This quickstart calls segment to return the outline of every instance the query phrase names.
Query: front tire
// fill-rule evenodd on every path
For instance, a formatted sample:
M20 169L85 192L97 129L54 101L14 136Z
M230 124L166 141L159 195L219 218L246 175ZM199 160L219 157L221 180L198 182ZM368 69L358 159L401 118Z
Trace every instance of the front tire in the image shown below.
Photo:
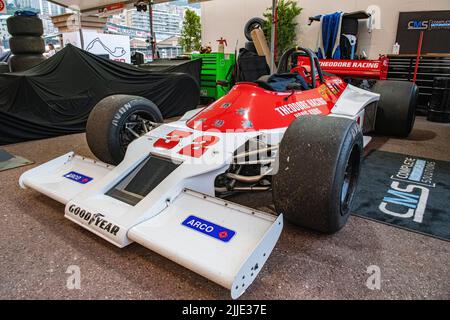
M360 129L355 121L345 118L317 116L304 116L294 120L286 131L280 144L279 155L279 171L273 178L273 198L276 211L283 214L293 224L326 233L333 233L339 230L345 225L350 213L352 201L355 193L360 171L363 146L363 137Z
M127 95L112 95L103 99L94 107L89 116L86 128L86 138L90 149L97 158L106 163L116 165L122 161L125 155L126 149L131 142L152 129L153 123L163 123L163 118L157 106L151 101L142 97Z

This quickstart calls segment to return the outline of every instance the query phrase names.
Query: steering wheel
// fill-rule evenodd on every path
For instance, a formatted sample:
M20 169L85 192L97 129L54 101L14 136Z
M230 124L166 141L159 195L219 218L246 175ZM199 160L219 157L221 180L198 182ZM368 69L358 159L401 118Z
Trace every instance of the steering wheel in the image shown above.
M278 68L277 73L284 73L292 71L288 69L288 61L295 53L299 52L305 54L309 58L310 72L304 72L308 70L303 70L302 66L295 70L301 75L310 83L312 88L316 88L317 84L317 75L321 83L325 82L324 81L323 73L319 63L319 59L318 58L313 51L307 48L297 47L293 47L295 48L288 49L282 56L280 60Z
M309 65L305 65L302 64L295 66L291 69L290 73L296 73L300 75L309 85L312 85L311 80L311 69Z
M311 67L309 66L303 66L302 64L301 69L302 67L302 71L305 76L306 77L310 77L311 73Z

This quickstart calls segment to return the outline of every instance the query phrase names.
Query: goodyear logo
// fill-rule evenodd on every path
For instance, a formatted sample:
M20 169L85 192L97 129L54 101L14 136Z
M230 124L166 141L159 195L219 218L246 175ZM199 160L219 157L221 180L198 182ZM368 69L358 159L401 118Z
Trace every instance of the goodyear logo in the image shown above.
M72 171L64 175L65 178L75 181L82 184L86 184L94 179L92 178L76 172L74 171Z
M197 231L224 242L228 242L232 239L236 232L208 221L202 219L195 216L191 215L182 222L182 225L189 228Z

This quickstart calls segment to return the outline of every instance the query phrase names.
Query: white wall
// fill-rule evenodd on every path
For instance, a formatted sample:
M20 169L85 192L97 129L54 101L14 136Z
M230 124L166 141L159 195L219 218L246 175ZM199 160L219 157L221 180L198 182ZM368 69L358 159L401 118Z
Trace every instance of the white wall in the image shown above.
M202 40L203 45L212 44L213 51L217 51L217 44L216 40L222 37L227 40L228 46L226 49L227 52L234 52L237 40L238 42L238 49L244 46L246 39L243 33L244 27L247 21L253 17L261 17L266 8L270 8L273 0L213 0L201 3Z
M297 4L304 9L298 18L297 43L302 46L316 49L319 27L319 23L315 22L311 26L307 25L308 17L338 11L350 12L367 9L369 5L377 5L381 12L381 29L368 33L365 25L360 22L359 35L359 51L363 50L372 58L377 58L379 54L390 53L395 40L398 20L398 15L400 11L450 10L450 0L337 0L299 0ZM246 40L243 34L244 25L251 18L257 16L261 17L265 9L271 6L272 0L214 0L201 3L202 35L203 45L211 43L214 51L218 49L215 40L223 36L228 42L227 52L233 52L236 40L240 41L238 47L243 47Z

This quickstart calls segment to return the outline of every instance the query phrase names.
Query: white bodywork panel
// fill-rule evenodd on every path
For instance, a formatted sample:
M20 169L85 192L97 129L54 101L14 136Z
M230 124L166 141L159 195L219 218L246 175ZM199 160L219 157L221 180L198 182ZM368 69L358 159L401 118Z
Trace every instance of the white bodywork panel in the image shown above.
M76 155L72 151L53 160L27 171L20 176L19 184L22 188L29 187L34 189L64 204L65 204L87 188L92 186L92 184L82 184L76 183L62 176L72 171L76 171L83 172L85 175L94 178L93 183L95 183L115 167Z
M338 99L333 107L329 116L342 117L353 119L358 123L359 127L363 130L365 118L365 111L367 106L373 103L377 103L380 98L379 94L364 90L349 84ZM367 136L364 136L364 148L371 140L371 138Z
M368 136L363 136L363 144L364 148L369 144L372 139L372 137Z
M66 205L65 210L65 217L119 247L123 247L135 241L229 289L233 298L239 297L253 281L269 256L277 241L282 229L282 216L275 216L215 198L214 181L217 175L224 172L228 167L236 147L245 143L248 139L262 134L261 132L239 133L235 134L215 132L207 132L219 139L217 143L205 152L203 159L192 158L175 152L193 142L196 138L206 133L187 128L184 121L178 121L160 126L130 144L124 159L117 167L111 166L75 155L71 152L25 172L19 179L20 187L30 187ZM171 159L179 164L172 172L134 206L105 194L151 155L160 158ZM229 242L225 242L181 224L188 216L195 216L217 226L236 232ZM168 134L175 130L191 131L192 135L181 140L175 149L156 148L154 143L160 139L166 139ZM93 179L87 183L83 184L65 177L70 171Z
M379 100L380 96L379 94L364 90L349 84L344 91L340 96L331 111L332 114L354 117L363 111L366 106L370 104Z

